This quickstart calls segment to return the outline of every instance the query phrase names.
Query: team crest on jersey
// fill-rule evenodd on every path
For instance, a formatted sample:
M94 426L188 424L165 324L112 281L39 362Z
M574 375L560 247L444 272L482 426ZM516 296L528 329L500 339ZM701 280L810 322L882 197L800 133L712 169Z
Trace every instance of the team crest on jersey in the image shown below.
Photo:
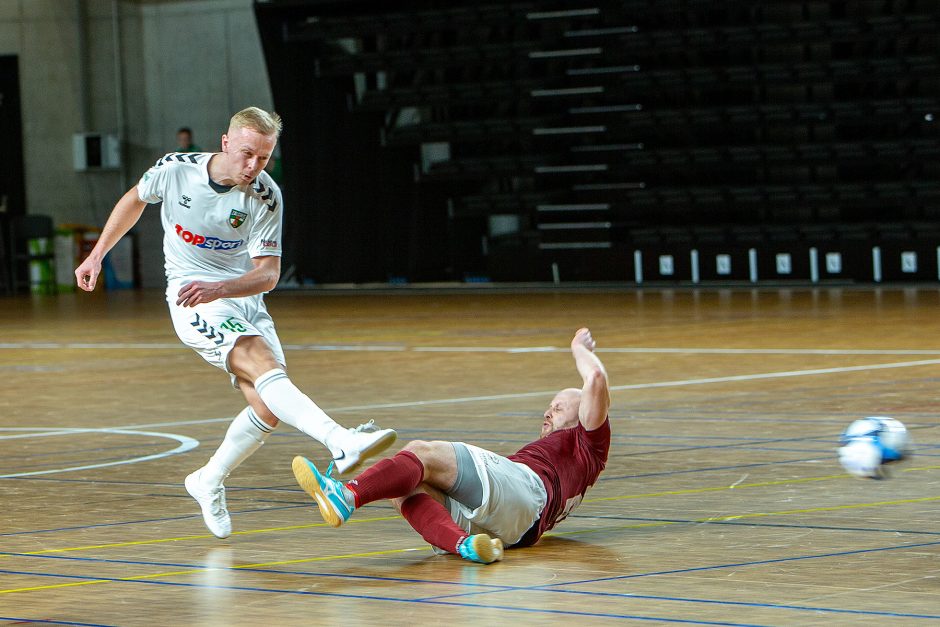
M247 213L243 212L233 209L230 214L229 218L229 222L234 228L238 228L242 224L244 223Z

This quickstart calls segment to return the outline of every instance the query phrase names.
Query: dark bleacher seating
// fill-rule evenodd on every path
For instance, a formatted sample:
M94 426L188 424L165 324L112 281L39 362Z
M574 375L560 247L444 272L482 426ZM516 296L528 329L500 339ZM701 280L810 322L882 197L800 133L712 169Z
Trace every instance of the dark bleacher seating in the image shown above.
M407 252L388 273L437 279L479 276L544 279L552 268L568 279L635 280L634 253L646 247L675 248L677 260L695 247L780 250L793 243L796 256L816 242L862 249L894 237L899 230L878 225L920 224L907 235L940 243L940 228L927 228L940 218L940 37L940 5L934 0L828 2L821 0L784 0L767 4L748 0L584 0L475 3L437 0L399 2L276 0L256 6L268 56L304 60L284 68L270 64L275 96L288 121L300 80L343 92L346 106L336 113L374 131L375 143L360 145L376 172L401 172L394 195L409 224ZM382 202L389 194L345 208L374 221L390 220ZM519 232L492 234L489 217L509 215ZM346 161L324 158L312 167L341 172ZM323 176L321 187L340 177ZM394 168L403 159L414 167ZM335 200L341 189L323 195Z

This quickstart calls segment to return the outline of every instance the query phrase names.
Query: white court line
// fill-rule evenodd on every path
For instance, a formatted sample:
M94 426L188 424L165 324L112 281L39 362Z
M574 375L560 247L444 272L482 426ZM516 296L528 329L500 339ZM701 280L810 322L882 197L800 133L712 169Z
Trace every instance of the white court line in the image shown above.
M940 349L832 349L784 348L712 348L690 347L608 347L595 349L599 353L672 354L743 354L756 355L773 354L796 355L940 355ZM355 344L343 345L294 344L283 344L285 350L316 352L320 351L381 352L418 352L457 353L468 352L491 353L539 353L544 352L565 353L571 350L567 347L541 346L528 347L420 346ZM97 350L130 349L153 350L189 350L180 343L66 343L44 342L0 342L0 350L30 349L35 350L70 350L74 349Z
M726 354L730 355L743 354L759 355L770 354L795 355L940 355L940 349L811 349L789 348L768 348L764 349L744 348L647 347L595 348L596 353L670 354ZM566 347L535 347L517 348L495 347L414 347L408 350L415 352L449 352L514 353L545 352L565 353L571 350Z
M940 359L815 369L762 373L612 386L611 391L660 388L731 382L818 375L934 365L940 364ZM861 355L893 355L940 354L940 350L872 350L832 349L707 349L685 348L599 348L597 352L675 353L772 354ZM554 395L558 389L544 391L389 403L370 404L331 408L330 412L359 411L478 402ZM441 352L446 351L482 351L510 353L525 350L517 348L457 347L415 347L403 350ZM125 426L129 429L201 424L228 421L232 418L212 418L197 420L160 422ZM75 345L88 348L115 348L136 346L185 348L181 345L143 344L115 344ZM569 352L568 348L542 347L531 347L534 352ZM0 343L0 349L14 347L27 347L33 344ZM72 345L47 343L40 346L47 348L64 348ZM284 345L296 347L300 350L315 350L314 345ZM360 348L350 347L349 350L378 350L369 346ZM390 350L400 350L394 347L384 347Z
M680 380L611 386L610 391L616 391L697 385L717 383L817 375L933 365L940 365L940 359L916 361L804 370L775 372ZM557 389L547 391L468 397L422 401L417 401L344 407L331 410L335 412L345 411L394 408L487 401L542 396L551 396L557 393Z
M45 432L34 435L61 435L85 432L96 432L164 437L182 442L179 447L167 452L124 460L75 467L1 475L0 479L75 471L148 461L186 452L197 447L200 442L190 437L173 434L133 430L138 428L190 424L200 424L230 420L229 418L214 418L210 419L132 425L122 428L83 429L59 428L32 428L32 431ZM940 365L940 359L803 370L797 370L656 382L611 386L611 391L617 391L698 385L832 374L912 367ZM555 395L557 388L547 391L518 393L390 403L372 404L331 408L330 412L358 411L478 402ZM0 431L23 431L30 428L0 428ZM0 436L0 440L25 437L21 435Z
M769 379L832 374L912 367L940 365L940 359L914 361L802 370L797 370L703 378L631 384L610 387L611 391L618 391L699 385ZM536 397L550 397L557 393L558 387L551 390L516 393L401 402L370 404L328 408L328 413L333 413L454 404ZM231 420L226 418L211 419L138 425L131 425L126 428L146 428L185 424L198 424Z
M940 349L796 349L776 348L758 349L736 348L597 348L596 352L619 353L670 353L713 354L752 354L756 355L769 354L810 355L940 355Z
M198 447L199 441L189 437L176 434L142 431L114 428L41 428L31 428L34 437L41 437L47 435L65 435L79 433L104 433L160 437L175 440L180 442L179 446L169 451L149 455L102 463L44 470L0 475L1 479L69 472L107 467L149 461L183 453ZM29 428L6 428L0 427L0 431L23 431ZM28 437L27 433L14 436L0 436L1 439Z
M55 350L72 349L143 349L147 350L154 349L176 349L185 348L182 344L178 343L173 344L169 343L67 343L45 342L5 342L0 344L0 350L32 349L40 349L44 350L49 349Z

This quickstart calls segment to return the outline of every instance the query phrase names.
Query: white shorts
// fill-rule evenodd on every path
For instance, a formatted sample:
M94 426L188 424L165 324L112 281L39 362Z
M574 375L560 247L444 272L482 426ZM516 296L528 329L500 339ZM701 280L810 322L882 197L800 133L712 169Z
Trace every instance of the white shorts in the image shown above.
M502 540L505 545L512 545L519 541L539 517L547 501L547 493L539 476L529 467L487 450L468 444L464 444L471 455L483 487L482 505L473 510L449 497L446 501L454 521L468 533L486 533Z
M245 297L222 299L192 307L183 307L176 305L179 289L189 281L175 281L168 284L166 298L175 332L183 343L194 350L209 363L231 374L228 368L228 356L238 339L245 336L261 336L272 351L277 362L283 366L285 362L284 354L271 317L267 311L261 294ZM236 379L231 375L233 387L238 387Z

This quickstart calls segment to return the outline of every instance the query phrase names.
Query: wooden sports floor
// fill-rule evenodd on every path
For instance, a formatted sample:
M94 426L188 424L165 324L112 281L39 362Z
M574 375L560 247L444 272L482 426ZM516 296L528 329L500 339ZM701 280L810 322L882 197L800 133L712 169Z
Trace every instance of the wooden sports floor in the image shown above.
M940 288L864 289L479 291L371 293L276 293L268 296L295 383L348 427L370 419L400 431L394 451L410 439L461 439L508 455L538 434L542 413L557 389L580 384L567 344L577 327L590 326L612 382L612 443L607 469L579 509L536 547L507 552L504 562L485 566L434 554L385 501L364 507L341 529L327 528L292 478L289 462L296 453L325 462L324 448L284 424L226 483L235 532L225 541L210 536L181 482L206 461L243 403L225 377L176 341L159 292L0 298L0 623L75 625L600 625L937 625L940 613ZM837 463L838 434L851 420L868 415L894 416L910 427L917 453L884 482L850 478Z

